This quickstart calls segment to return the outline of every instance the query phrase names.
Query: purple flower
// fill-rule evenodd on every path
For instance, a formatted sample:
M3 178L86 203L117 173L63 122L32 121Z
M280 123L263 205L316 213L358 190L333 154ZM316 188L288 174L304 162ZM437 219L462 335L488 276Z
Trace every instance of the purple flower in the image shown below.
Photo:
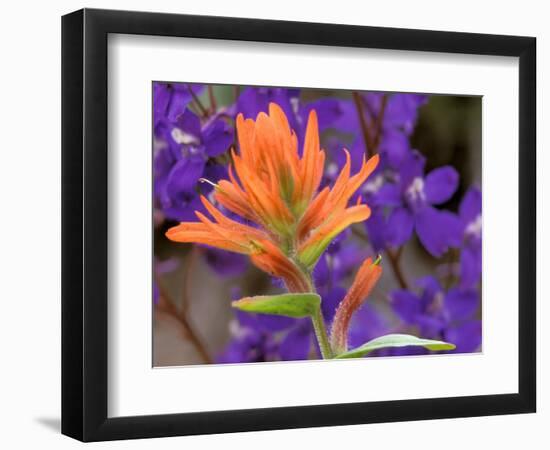
M363 304L359 310L355 314L352 320L348 337L350 348L355 348L377 337L390 333L390 325L389 320L380 313L375 306L368 302ZM374 352L368 356L380 355L381 352Z
M200 94L204 87L203 85L192 84L153 82L153 108L154 122L155 128L161 121L166 121L171 122L177 119L177 117L185 111L187 106L192 99L191 91L196 95Z
M200 178L215 165L212 159L227 151L233 140L233 132L226 122L220 119L212 119L201 125L200 119L187 108L175 121L158 128L157 133L161 139L154 159L155 181L155 192L159 200L164 215L169 219L180 221L193 220L195 217L194 210L202 210L202 206L198 196L197 186ZM211 188L204 185L202 192L207 193Z
M273 102L278 104L284 112L289 122L290 127L296 133L298 140L298 148L302 150L304 135L309 113L313 108L317 112L319 131L323 131L330 127L334 126L334 124L344 112L341 107L341 101L334 98L321 98L308 103L301 102L300 93L300 89L274 88L268 87L247 87L241 93L233 110L234 114L242 113L245 118L255 118L259 112L268 112L269 103Z
M217 359L217 362L224 363L232 363L274 361L280 359L279 350L280 345L276 337L277 333L288 328L293 323L293 319L282 317L266 315L258 315L236 311L235 319L230 322L230 328L231 340L222 353ZM237 298L241 296L233 294L233 298Z
M364 108L363 113L371 134L376 134L376 127L380 128L380 134L378 151L381 156L380 170L388 167L395 168L401 165L411 150L409 140L417 120L419 108L427 102L428 97L424 95L400 93L388 94L370 92L360 94ZM365 143L363 139L357 106L351 99L339 100L338 109L332 107L331 111L337 111L332 126L342 132L351 133L355 136L352 154L358 151L357 157L362 157L365 151ZM380 116L383 120L378 124Z
M458 287L452 287L446 291L434 277L428 276L417 280L417 285L421 291L417 293L402 289L393 291L391 295L391 302L394 312L406 325L418 327L420 335L427 338L444 339L457 345L455 352L471 352L478 348L481 343L481 328L477 325L481 322L475 317L480 304L479 293L473 289L462 289Z
M481 210L482 200L481 191L476 187L471 187L464 196L459 207L459 217L462 228L462 234L463 238L461 250L460 263L460 287L467 288L475 287L481 278L482 262L482 241L481 237L482 229L482 223Z
M218 180L227 177L227 168L215 159L225 153L233 142L233 129L228 122L215 115L201 119L187 108L193 97L192 93L198 95L203 89L202 85L159 83L153 84L154 136L154 185L156 217L177 221L196 220L195 210L204 210L199 195L207 195L212 189L211 185L198 183L201 178ZM245 270L248 264L242 256L209 248L204 253L209 266L220 276L234 276Z
M394 180L381 185L378 190L372 190L371 201L374 207L372 216L366 223L366 227L374 246L377 251L390 247L399 247L409 240L414 229L423 245L429 253L436 257L442 256L449 248L460 244L460 224L456 216L450 212L434 208L434 205L442 204L450 199L458 187L458 173L450 166L444 166L433 170L424 177L425 158L416 151L412 151L400 167L398 172L390 175Z

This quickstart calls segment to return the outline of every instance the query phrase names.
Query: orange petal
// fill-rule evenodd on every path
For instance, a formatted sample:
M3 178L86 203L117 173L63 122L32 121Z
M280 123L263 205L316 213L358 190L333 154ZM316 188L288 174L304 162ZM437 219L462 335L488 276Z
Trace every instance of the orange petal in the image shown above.
M320 179L317 175L319 166L318 161L320 149L318 124L316 111L312 109L309 114L304 143L304 148L301 163L302 190L300 193L301 200L309 201L318 187L317 179L320 183Z
M327 218L327 211L324 207L330 191L328 187L325 187L313 200L309 205L300 220L297 230L298 243L306 237L309 232L321 224Z
M312 267L317 261L320 256L333 239L351 224L363 221L369 218L372 210L366 205L357 205L346 209L340 213L331 217L328 221L313 231L306 241L301 244L298 252L300 261L307 267Z
M279 248L269 241L261 241L259 244L260 250L251 255L251 261L260 269L272 275L283 279L289 292L309 292L311 289L307 279L302 272Z
M337 308L333 322L331 334L331 345L338 354L347 350L347 340L349 325L354 312L358 309L370 293L382 274L382 267L377 264L373 264L372 259L368 258L363 263L357 273L354 281L348 292Z
M196 243L209 245L218 248L239 253L250 253L241 246L233 242L219 237L214 233L211 232L205 224L194 222L186 222L171 228L165 234L167 238L175 242L188 243Z

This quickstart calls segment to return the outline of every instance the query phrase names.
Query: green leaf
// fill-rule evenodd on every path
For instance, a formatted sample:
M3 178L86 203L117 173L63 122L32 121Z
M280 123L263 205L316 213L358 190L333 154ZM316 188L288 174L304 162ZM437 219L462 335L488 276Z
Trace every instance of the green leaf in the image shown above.
M366 343L359 347L336 356L336 358L356 358L361 357L375 350L385 348L392 347L421 346L431 350L452 350L457 347L453 344L441 341L419 338L411 335L399 334L390 334L376 338Z
M321 299L320 296L314 293L290 293L288 294L248 297L232 302L232 306L243 311L255 313L278 315L297 318L309 317L314 314L320 306Z

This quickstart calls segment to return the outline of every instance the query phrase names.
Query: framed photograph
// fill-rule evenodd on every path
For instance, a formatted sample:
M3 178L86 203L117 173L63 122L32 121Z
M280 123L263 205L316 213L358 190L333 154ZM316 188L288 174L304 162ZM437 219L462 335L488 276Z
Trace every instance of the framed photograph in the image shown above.
M324 24L84 9L62 17L62 287L62 433L83 441L92 441L535 412L536 116L536 38Z

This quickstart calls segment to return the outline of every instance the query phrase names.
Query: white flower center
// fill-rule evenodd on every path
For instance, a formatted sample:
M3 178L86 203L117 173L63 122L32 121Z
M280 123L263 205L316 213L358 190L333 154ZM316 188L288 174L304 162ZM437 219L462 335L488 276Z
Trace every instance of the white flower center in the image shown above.
M466 234L470 236L479 237L481 236L482 226L482 218L480 213L476 218L476 219L469 223L466 228L465 233Z
M415 177L407 189L407 196L412 200L418 200L425 201L424 184L424 180L420 177Z
M178 128L173 128L171 132L171 135L174 141L179 144L183 144L187 145L194 144L199 144L200 142L197 137L191 134L185 132Z
M247 328L241 326L237 321L233 319L229 323L229 331L231 336L237 339L241 339L245 337L249 334L250 334L250 330Z
M375 193L380 190L380 189L384 184L385 179L383 175L378 175L378 176L374 178L363 185L362 192L367 193Z

